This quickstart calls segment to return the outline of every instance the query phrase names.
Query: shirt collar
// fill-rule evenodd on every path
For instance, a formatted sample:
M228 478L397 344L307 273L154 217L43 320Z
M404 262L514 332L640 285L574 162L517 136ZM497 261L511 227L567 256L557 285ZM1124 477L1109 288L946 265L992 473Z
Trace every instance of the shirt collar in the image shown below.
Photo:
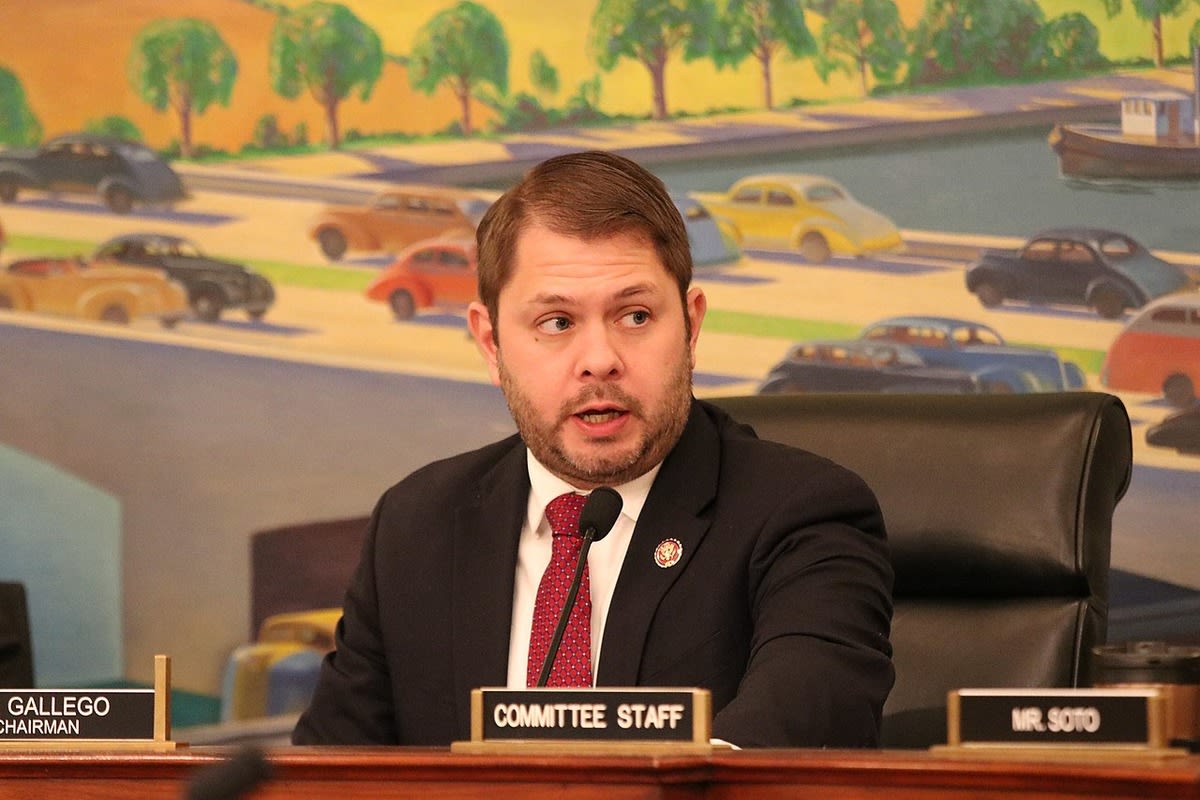
M553 473L536 459L527 447L527 466L531 486L527 511L527 522L529 529L539 535L549 531L542 528L545 520L545 509L549 502L559 495L573 491L588 495L588 491L577 489ZM628 518L635 526L661 465L661 462L637 478L613 488L622 498L621 515Z

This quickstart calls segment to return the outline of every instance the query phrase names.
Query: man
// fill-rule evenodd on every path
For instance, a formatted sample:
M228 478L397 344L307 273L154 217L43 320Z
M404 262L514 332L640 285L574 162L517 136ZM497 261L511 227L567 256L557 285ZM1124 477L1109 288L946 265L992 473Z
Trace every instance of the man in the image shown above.
M623 509L611 533L591 548L584 590L582 681L604 686L702 686L712 692L714 736L740 746L875 746L878 742L881 708L893 681L889 639L891 574L881 516L873 494L856 475L813 454L761 440L709 404L692 399L691 378L706 299L691 283L692 262L685 226L660 180L627 159L600 151L559 156L537 166L491 207L478 228L480 301L468 309L468 326L511 410L519 434L478 450L429 465L388 490L375 509L338 630L337 650L326 659L314 697L292 736L296 743L441 745L469 738L471 688L533 685L540 657L536 599L553 550L546 508L554 498L609 485L622 495Z

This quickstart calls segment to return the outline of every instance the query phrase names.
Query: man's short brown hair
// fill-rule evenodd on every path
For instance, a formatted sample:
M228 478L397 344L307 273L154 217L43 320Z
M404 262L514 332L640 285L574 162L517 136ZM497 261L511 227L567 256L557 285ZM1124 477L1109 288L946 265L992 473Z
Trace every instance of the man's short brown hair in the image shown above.
M686 295L691 281L693 265L687 232L680 213L661 180L632 160L606 151L585 151L553 157L533 167L489 208L477 228L479 296L493 323L493 337L497 336L498 296L511 275L520 233L535 222L558 234L588 241L629 233L641 234L652 244L665 268L676 279L686 316Z

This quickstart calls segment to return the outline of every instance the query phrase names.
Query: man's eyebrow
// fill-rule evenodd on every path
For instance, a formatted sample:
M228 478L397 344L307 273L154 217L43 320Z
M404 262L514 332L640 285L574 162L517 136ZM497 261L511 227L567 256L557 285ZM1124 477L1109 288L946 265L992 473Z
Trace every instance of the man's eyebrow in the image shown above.
M655 284L648 282L642 282L627 287L618 293L617 297L623 299L634 297L645 294L657 294L658 288Z
M528 301L528 305L551 306L571 306L578 302L574 296L567 294L548 292L534 294ZM624 288L615 295L616 299L623 300L648 294L656 294L659 290L652 282L640 282Z

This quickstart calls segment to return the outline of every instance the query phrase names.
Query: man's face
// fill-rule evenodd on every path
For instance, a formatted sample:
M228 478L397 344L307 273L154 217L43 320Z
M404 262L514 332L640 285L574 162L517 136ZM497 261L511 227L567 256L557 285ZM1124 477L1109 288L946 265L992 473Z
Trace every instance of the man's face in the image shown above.
M617 485L640 476L664 458L680 436L689 412L696 342L707 303L699 288L689 289L686 306L691 332L689 337L677 285L661 263L651 243L638 235L624 234L591 242L561 235L535 224L519 236L511 278L499 294L497 319L491 320L483 304L471 304L467 323L489 365L492 380L502 388L520 433L538 461L578 488Z

